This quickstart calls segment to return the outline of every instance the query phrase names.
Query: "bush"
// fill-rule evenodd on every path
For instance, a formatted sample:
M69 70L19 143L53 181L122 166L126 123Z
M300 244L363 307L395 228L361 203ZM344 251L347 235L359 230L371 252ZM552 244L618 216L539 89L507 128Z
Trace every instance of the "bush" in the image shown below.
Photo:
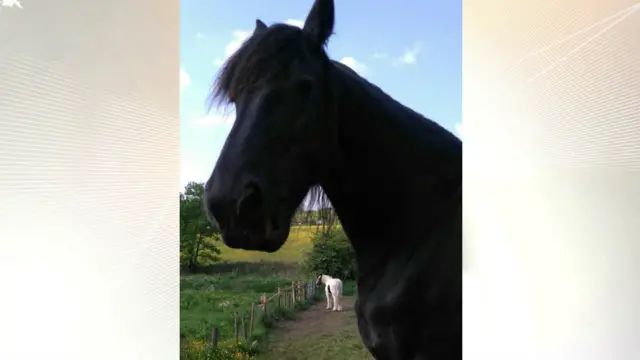
M345 280L351 280L356 278L356 265L355 254L351 246L345 233L341 230L334 230L327 234L319 232L312 238L313 245L310 251L305 254L303 261L303 267L306 272L316 274L325 274Z

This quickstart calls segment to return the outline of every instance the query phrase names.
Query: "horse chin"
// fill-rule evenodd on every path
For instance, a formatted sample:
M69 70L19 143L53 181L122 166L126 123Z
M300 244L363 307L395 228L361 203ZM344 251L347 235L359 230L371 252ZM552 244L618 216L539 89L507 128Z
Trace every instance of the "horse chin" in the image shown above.
M243 229L223 230L222 238L224 243L229 247L235 249L239 249L253 251L260 251L269 253L273 253L281 248L287 240L289 231L289 225L276 228L272 227L272 225L267 223L264 230L259 233Z
M286 242L287 236L282 236L282 237L266 239L261 243L261 249L258 250L265 252L270 253L271 253L275 252L281 248L284 244Z

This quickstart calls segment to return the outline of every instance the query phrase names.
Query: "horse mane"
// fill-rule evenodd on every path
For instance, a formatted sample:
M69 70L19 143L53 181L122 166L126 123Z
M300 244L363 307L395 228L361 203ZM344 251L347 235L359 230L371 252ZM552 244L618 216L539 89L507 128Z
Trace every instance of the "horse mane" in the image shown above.
M297 45L304 38L299 35L303 31L297 27L284 24L274 24L264 31L254 34L247 39L234 54L227 59L218 72L210 91L208 102L209 111L215 107L222 107L226 110L239 96L249 89L277 81L284 74L292 59L291 53L305 47ZM307 195L300 205L301 209L308 208L322 209L333 207L323 190L318 184L311 187Z
M301 29L297 27L285 24L275 24L262 31L254 34L244 41L238 50L226 60L220 69L210 90L209 103L210 108L217 106L230 104L248 89L275 81L283 74L290 64L292 50L297 50L299 45Z
M321 186L315 185L310 188L305 200L300 204L300 208L306 207L308 209L324 209L332 207L331 203L326 194L323 190Z
M324 279L329 280L338 279L336 278L335 278L329 275L325 274L322 274L318 277L321 278L326 278Z

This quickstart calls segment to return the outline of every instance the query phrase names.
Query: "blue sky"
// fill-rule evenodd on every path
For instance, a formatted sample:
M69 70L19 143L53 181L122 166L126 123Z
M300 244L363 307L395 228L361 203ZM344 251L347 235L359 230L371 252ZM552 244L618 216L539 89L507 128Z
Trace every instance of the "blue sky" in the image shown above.
M361 0L336 0L336 17L335 34L329 41L328 52L331 57L348 65L396 99L454 132L461 121L462 73L462 18L461 1L403 0L373 2ZM181 27L180 109L181 133L181 186L190 181L206 181L211 173L226 137L233 123L233 114L226 117L215 109L207 113L208 90L222 61L239 46L242 40L252 32L257 17L268 24L279 22L301 24L312 4L312 0L181 0Z

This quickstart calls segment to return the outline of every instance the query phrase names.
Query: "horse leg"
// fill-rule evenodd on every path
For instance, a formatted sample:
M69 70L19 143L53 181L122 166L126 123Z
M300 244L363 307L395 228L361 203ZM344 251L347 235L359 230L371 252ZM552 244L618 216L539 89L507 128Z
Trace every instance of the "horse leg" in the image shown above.
M329 290L329 286L327 285L325 288L325 293L327 301L327 304L326 309L329 310L332 308L331 299L332 301L332 296Z
M341 311L342 309L342 308L339 303L339 296L336 292L332 292L333 300L333 311Z

